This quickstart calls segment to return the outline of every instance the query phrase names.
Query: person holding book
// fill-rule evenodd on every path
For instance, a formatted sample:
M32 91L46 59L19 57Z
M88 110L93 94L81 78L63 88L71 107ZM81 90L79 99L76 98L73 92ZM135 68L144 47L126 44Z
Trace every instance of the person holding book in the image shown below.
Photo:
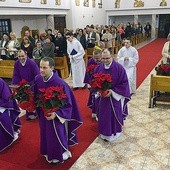
M20 131L19 129L21 128L21 123L19 118L20 110L15 99L11 100L10 101L11 93L12 93L9 87L4 80L0 78L0 152L1 152L7 148L15 141L18 139Z
M78 144L76 131L82 123L82 119L73 93L68 84L62 79L58 75L54 67L55 64L53 59L48 57L43 57L40 62L40 75L36 76L35 81L34 91L36 96L40 99L43 97L39 97L42 93L42 91L49 90L50 93L43 98L46 102L50 96L50 102L56 102L59 98L55 98L49 94L55 94L50 90L54 89L57 94L57 89L61 92L62 89L62 95L57 95L61 98L60 100L64 99L62 106L58 104L54 104L54 106L49 107L50 105L48 104L48 108L50 111L44 109L47 105L41 105L37 108L37 112L39 117L40 127L40 151L41 155L45 156L46 159L49 163L54 164L62 163L71 157L72 157L69 147ZM58 107L55 106L58 105Z
M85 87L84 79L86 67L85 69L85 63L83 58L85 54L85 52L81 44L74 36L72 32L68 32L66 33L67 45L67 52L70 59L71 66L71 70L73 81L73 89L75 90L81 87L81 88Z

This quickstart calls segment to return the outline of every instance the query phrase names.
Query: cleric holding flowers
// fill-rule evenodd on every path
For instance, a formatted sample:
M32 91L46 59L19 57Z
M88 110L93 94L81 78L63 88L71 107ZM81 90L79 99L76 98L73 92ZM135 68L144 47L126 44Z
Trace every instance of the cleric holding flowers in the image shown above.
M11 100L10 99L11 91L9 87L5 82L4 80L0 78L0 152L7 148L8 147L16 140L17 140L19 133L20 132L19 129L21 126L20 120L19 118L20 110L17 104L15 99Z
M34 61L27 57L27 55L25 51L23 50L19 50L18 53L18 59L15 63L14 66L14 70L12 80L12 84L16 85L20 85L18 84L23 80L21 79L25 79L31 86L34 80L35 76L39 74L39 69L37 65ZM37 115L36 113L26 111L26 118L27 120L34 119L38 116Z
M95 45L93 53L93 57L89 59L87 64L85 77L84 79L84 83L86 83L88 87L88 89L90 89L89 97L88 101L87 106L92 109L92 118L96 118L95 103L94 97L95 93L93 91L90 86L90 81L92 77L94 70L101 62L101 58L102 50L100 47L96 46Z
M95 103L97 107L98 125L100 136L100 137L106 141L112 142L119 137L122 131L123 126L125 117L128 115L127 107L127 103L130 99L130 92L127 75L125 70L120 64L113 60L111 53L108 49L104 49L102 53L102 63L104 64L100 64L94 71L94 74L99 73L109 74L111 75L112 81L111 88L108 90L108 94L103 97L97 91L96 98L96 103ZM98 93L98 97L97 99L97 95Z
M50 87L56 87L54 86L62 87L65 93L67 98L66 99L67 101L65 106L64 107L50 113L48 113L48 116L44 113L41 107L37 108L37 112L39 117L40 127L40 152L46 159L49 163L55 164L62 163L66 160L72 156L70 151L69 150L69 146L71 146L77 144L77 139L76 130L82 123L82 121L80 113L74 96L72 91L66 82L59 77L56 71L54 71L54 60L51 58L46 57L40 60L40 75L36 76L35 81L35 96L40 96L41 92L41 89L46 89Z

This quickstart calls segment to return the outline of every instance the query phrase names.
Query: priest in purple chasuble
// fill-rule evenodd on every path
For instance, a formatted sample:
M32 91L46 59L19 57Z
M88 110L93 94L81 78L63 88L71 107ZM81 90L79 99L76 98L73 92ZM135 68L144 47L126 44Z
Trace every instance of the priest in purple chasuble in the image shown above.
M0 78L0 152L4 150L12 144L18 137L20 131L19 130L21 126L20 120L19 118L20 110L17 105L16 100L10 100L11 91L9 87L4 80Z
M53 70L54 68L54 61L52 58L44 57L40 62L40 73L41 75L36 76L35 81L35 96L38 96L40 93L39 89L45 88L43 89L45 89L52 86L62 86L67 97L67 101L65 106L54 112L48 113L48 116L44 116L44 113L41 107L37 107L37 112L39 117L40 129L40 153L44 156L45 156L47 161L50 163L63 163L65 159L66 160L72 156L70 150L69 152L69 147L78 143L76 131L82 123L81 115L80 114L75 98L71 89L66 82L59 77L57 73Z
M87 84L89 91L90 89L89 97L88 101L87 106L92 109L92 118L96 118L95 103L95 93L90 86L90 81L92 77L94 70L100 63L101 65L101 57L102 49L99 47L95 47L93 53L93 57L89 59L87 64L86 71L85 75L84 82L85 83Z
M14 70L12 80L12 84L17 85L18 85L21 80L24 79L25 79L31 86L33 82L36 75L40 74L39 69L37 65L34 61L27 57L27 55L23 50L19 50L18 55L18 59L15 63L14 66ZM37 113L30 112L26 111L26 118L27 120L34 119L37 117Z
M112 78L112 86L107 95L103 97L98 93L96 95L96 108L98 119L98 125L100 136L103 139L110 142L114 141L117 137L119 137L122 131L123 126L125 117L128 115L127 104L127 103L130 99L130 92L127 75L125 69L118 63L112 58L111 53L108 49L105 49L102 53L102 63L104 64L101 64L95 69L94 74L99 73L110 74Z

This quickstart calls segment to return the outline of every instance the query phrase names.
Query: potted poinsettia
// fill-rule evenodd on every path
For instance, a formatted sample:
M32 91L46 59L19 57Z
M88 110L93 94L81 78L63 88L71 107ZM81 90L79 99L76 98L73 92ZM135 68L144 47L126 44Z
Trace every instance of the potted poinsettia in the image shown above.
M112 86L112 78L110 74L99 73L95 73L97 74L94 74L92 80L90 82L91 87L96 91L100 93L103 98L106 94L107 96L108 91Z
M59 109L64 107L67 103L67 97L64 91L63 87L59 86L51 86L53 87L43 88L39 89L40 94L38 96L36 101L36 105L37 107L41 107L44 113L44 116L49 116L48 113L55 112Z
M18 103L18 105L21 109L26 110L29 112L31 112L35 111L35 107L36 109L34 102L34 94L29 83L27 83L27 81L23 79L22 79L18 86L14 87L12 91L11 98L12 99L16 99Z
M94 71L94 70L97 66L97 64L93 64L89 65L86 69L86 73L90 76L88 77L91 77Z
M170 65L168 64L164 64L162 63L155 68L155 69L157 73L157 75L168 76L170 76Z

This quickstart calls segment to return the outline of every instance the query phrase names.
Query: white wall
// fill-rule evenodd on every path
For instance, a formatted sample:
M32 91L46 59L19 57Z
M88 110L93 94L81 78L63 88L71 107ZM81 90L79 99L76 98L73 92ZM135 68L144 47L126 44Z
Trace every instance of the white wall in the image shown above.
M34 8L49 8L53 9L51 8L58 9L69 9L70 7L69 5L71 4L67 2L70 0L61 0L61 5L55 5L55 0L47 0L47 4L43 4L39 3L42 1L40 0L33 0L29 3L22 3L18 1L20 0L5 0L5 2L1 1L3 2L0 1L0 6L3 7L14 7L21 8L19 7Z
M21 30L23 26L28 26L31 30L35 30L38 29L40 33L44 32L47 28L46 17L44 16L33 16L30 15L26 16L2 16L1 19L9 19L9 18L11 19L11 23L12 31L15 32L17 37L20 38L21 36Z
M140 8L146 8L144 9L149 8L166 8L170 7L170 2L169 0L165 0L167 1L167 7L160 7L160 4L161 0L142 0L143 3L144 1L144 7L142 7ZM120 9L134 9L134 0L120 0ZM115 1L117 0L103 0L105 4L107 10L108 8L108 10L111 9L111 10L115 9ZM139 9L140 7L136 7Z
M80 6L76 6L74 0L72 0L71 6L71 10L69 14L70 18L69 16L68 18L73 21L66 26L69 28L73 28L74 31L77 28L83 28L87 25L89 25L94 24L94 25L98 24L102 25L105 24L105 12L104 7L102 8L98 8L98 4L99 0L96 0L96 5L94 9L92 6L92 0L89 1L89 7L84 7L83 4L83 0L80 0Z

